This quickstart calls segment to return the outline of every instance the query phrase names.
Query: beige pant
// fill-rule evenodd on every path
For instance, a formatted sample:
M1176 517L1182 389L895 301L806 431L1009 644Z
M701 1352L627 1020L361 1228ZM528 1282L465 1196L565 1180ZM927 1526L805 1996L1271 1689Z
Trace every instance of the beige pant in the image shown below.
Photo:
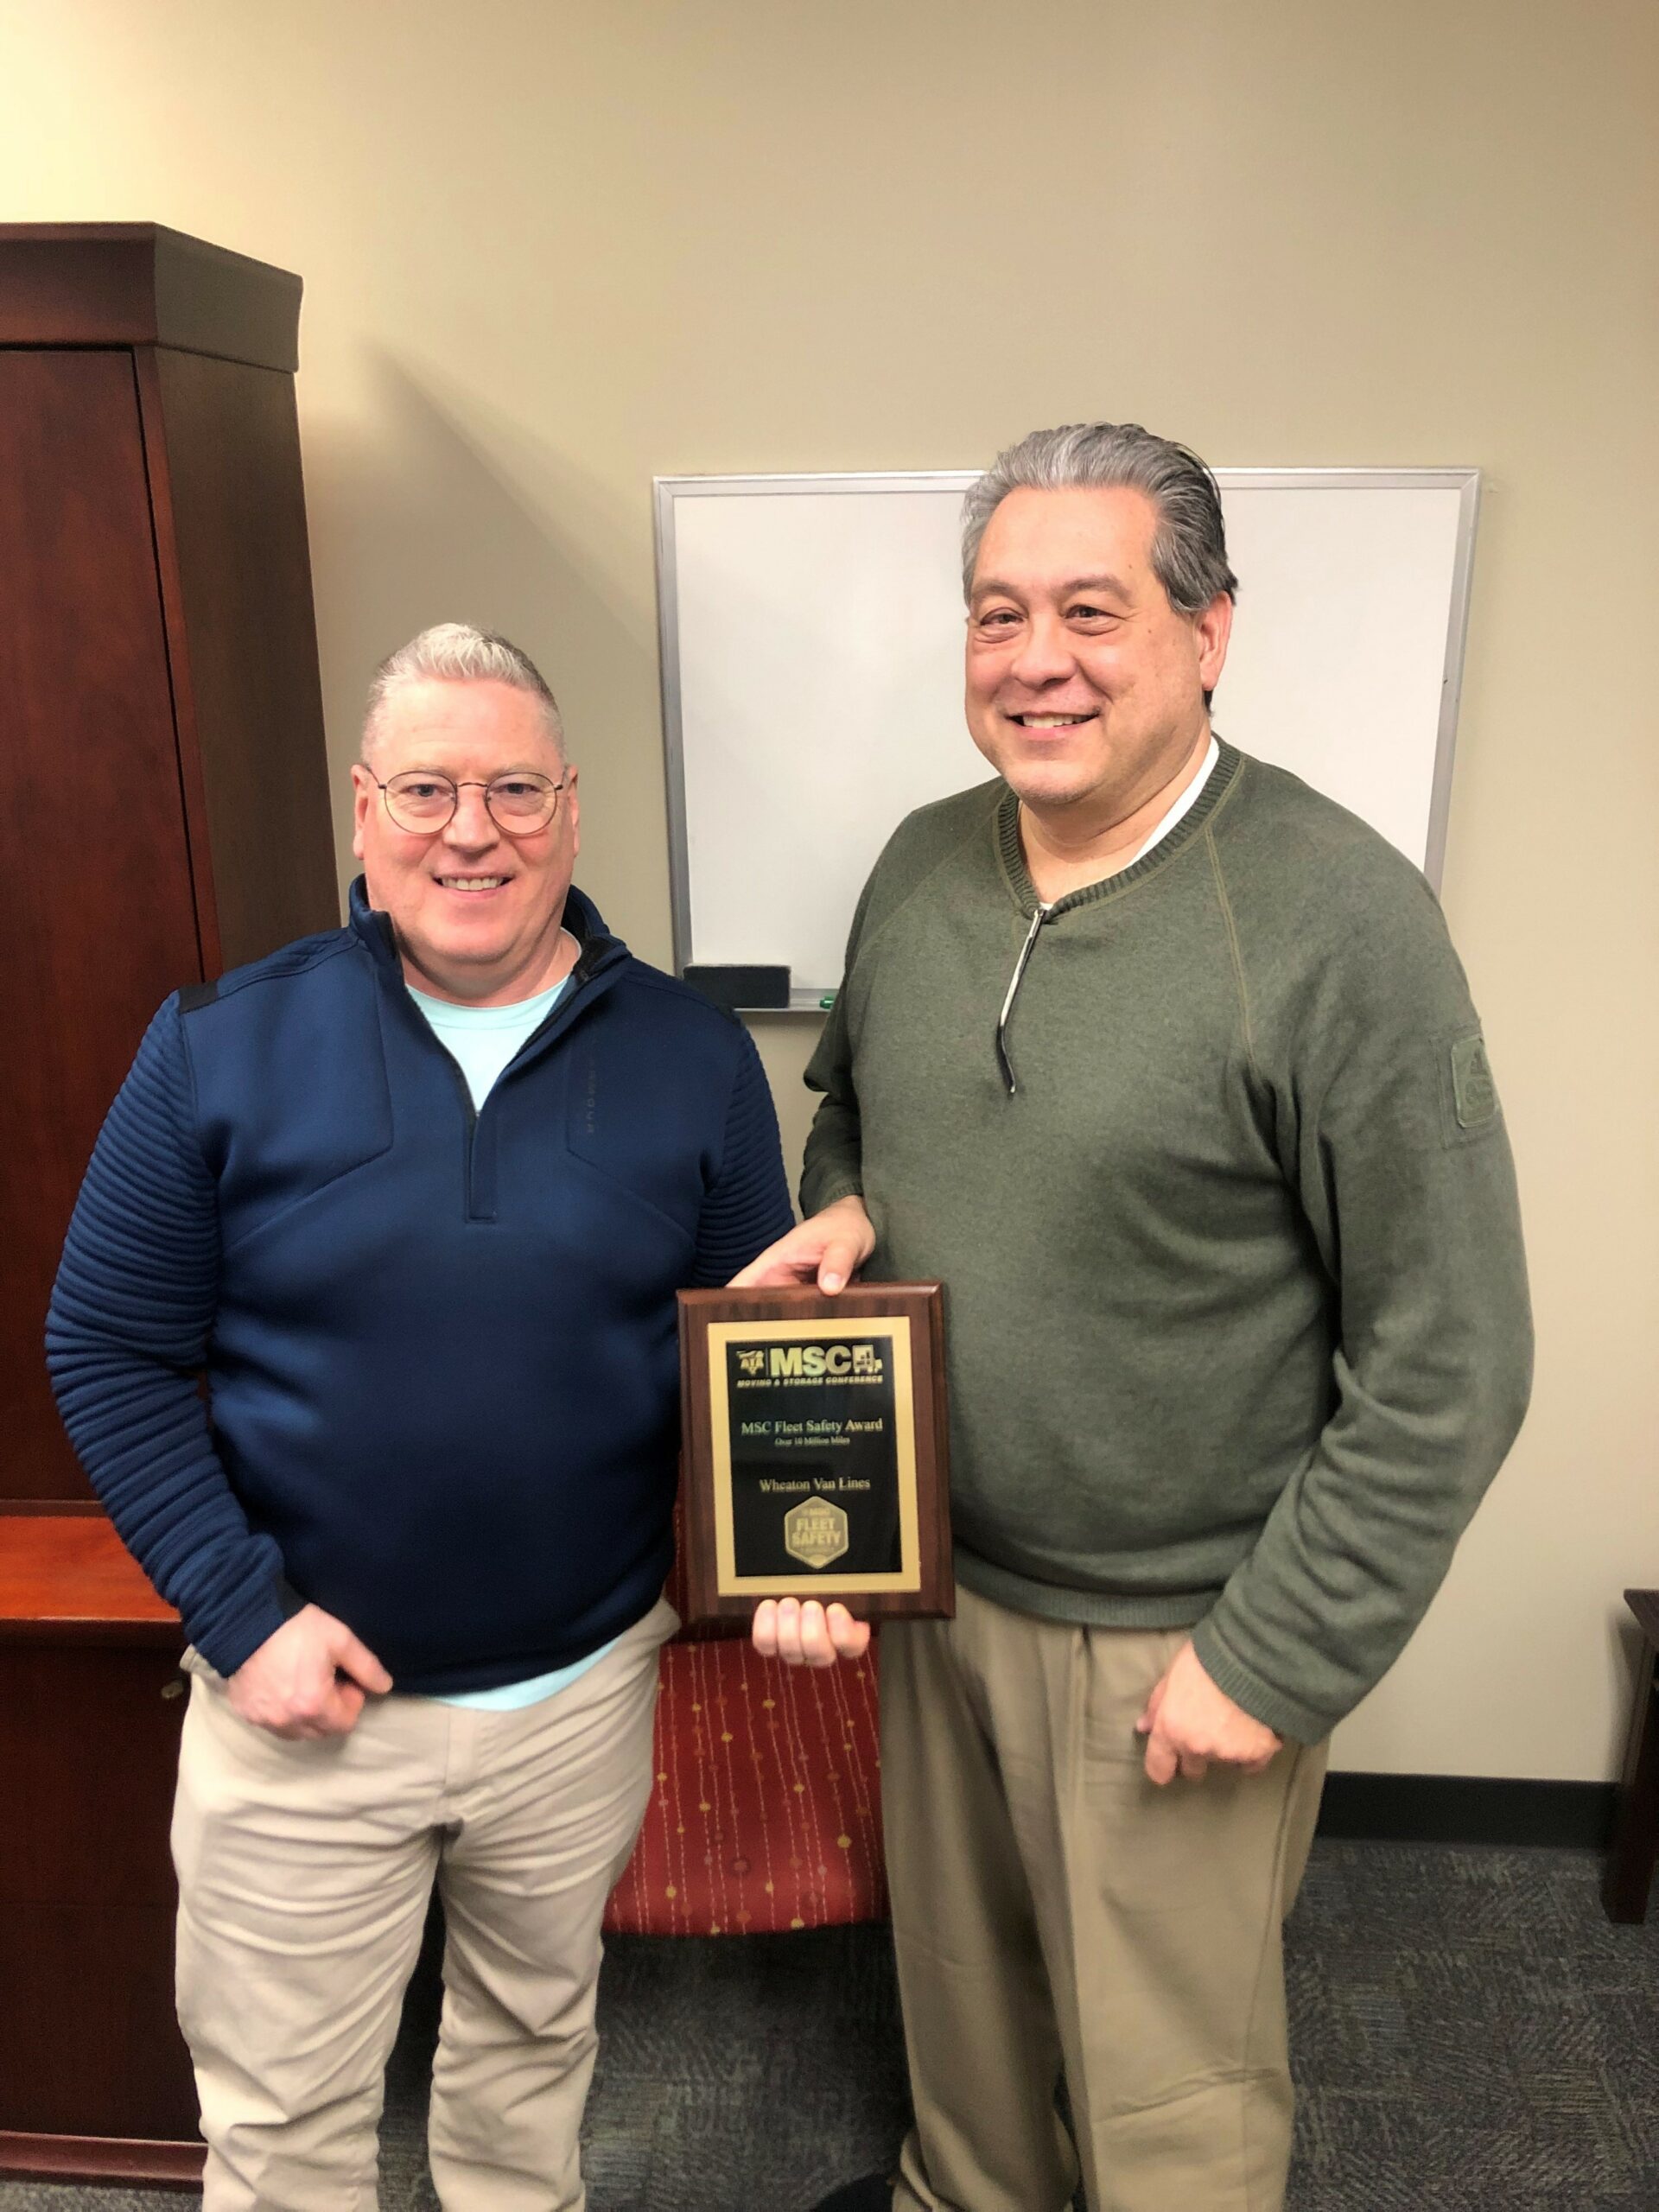
M881 1632L882 1797L896 1948L917 2122L904 2146L894 2212L1063 2212L1083 2171L1091 2212L1276 2212L1281 2203L1292 2129L1280 1928L1301 1876L1317 1814L1325 1749L1287 1746L1257 1778L1212 1768L1205 1780L1157 1789L1145 1778L1135 1719L1186 1632L1090 1630L1022 1617L959 1589L957 1620L887 1624ZM1054 2091L1064 2069L1076 2145L1057 2119Z
M435 1878L446 1910L445 1994L429 2125L431 2167L445 2212L579 2212L584 2202L577 2135L595 2052L594 2015L602 1908L629 1854L650 1794L658 1648L677 1621L662 1602L601 1661L556 1697L518 1712L474 1712L398 1694L372 1700L348 1737L290 1743L239 1721L219 1679L197 1661L184 1732L172 1840L181 1890L177 1956L179 2016L194 2057L206 2141L205 2212L373 2212L382 2082Z

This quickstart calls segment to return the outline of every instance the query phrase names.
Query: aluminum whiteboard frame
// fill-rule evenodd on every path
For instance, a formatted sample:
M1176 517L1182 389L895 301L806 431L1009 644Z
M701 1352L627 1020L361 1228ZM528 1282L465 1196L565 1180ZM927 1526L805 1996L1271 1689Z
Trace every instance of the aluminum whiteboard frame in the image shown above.
M680 684L675 512L680 499L732 496L785 496L798 492L861 493L968 491L982 470L666 476L653 479L657 583L673 952L677 973L693 959L683 717ZM1457 490L1459 504L1424 872L1438 894L1441 887L1464 659L1468 627L1481 473L1478 467L1374 468L1217 468L1213 473L1221 488ZM742 1011L817 1013L821 992L816 988L792 993L790 1007Z

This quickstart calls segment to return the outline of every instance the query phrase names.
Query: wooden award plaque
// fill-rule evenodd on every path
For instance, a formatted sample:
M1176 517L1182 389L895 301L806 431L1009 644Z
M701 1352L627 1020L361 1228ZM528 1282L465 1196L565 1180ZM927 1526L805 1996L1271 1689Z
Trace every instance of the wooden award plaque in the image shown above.
M948 1499L948 1435L941 1286L937 1283L853 1283L832 1298L812 1287L679 1293L687 1596L694 1621L747 1617L763 1598L790 1596L840 1601L861 1618L953 1614Z

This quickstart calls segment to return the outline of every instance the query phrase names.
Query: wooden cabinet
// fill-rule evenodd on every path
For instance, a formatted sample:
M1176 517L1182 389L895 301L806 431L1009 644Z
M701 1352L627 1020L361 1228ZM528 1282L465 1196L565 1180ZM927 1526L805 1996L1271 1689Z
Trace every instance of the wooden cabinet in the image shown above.
M0 1030L8 1042L0 1099L0 1501L90 1501L49 1398L41 1354L42 1318L73 1201L98 1128L150 1017L166 995L339 919L294 389L300 283L296 277L152 226L0 226Z
M190 2063L172 2010L172 1942L176 1897L168 1846L172 1785L188 1685L177 1665L183 1643L176 1616L156 1597L102 1516L11 1515L0 1519L0 2172L188 2182L200 2178L202 2160Z
M0 2171L185 2178L200 2170L189 2067L172 2014L168 1816L182 1701L179 1629L109 1530L63 1436L43 1371L43 1317L71 1208L99 1127L151 1016L166 995L339 919L294 387L301 282L296 276L151 225L0 226L0 1032L7 1042L0 1092Z

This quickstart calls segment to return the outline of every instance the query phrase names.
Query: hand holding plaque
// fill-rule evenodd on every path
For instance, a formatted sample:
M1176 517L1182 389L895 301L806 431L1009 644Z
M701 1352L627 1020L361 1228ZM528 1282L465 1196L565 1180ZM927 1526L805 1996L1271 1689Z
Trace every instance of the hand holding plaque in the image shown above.
M682 1291L680 1305L688 1601L693 1619L745 1617L768 1596L838 1599L862 1618L951 1613L942 1289L938 1284L854 1284L831 1298L814 1287Z

